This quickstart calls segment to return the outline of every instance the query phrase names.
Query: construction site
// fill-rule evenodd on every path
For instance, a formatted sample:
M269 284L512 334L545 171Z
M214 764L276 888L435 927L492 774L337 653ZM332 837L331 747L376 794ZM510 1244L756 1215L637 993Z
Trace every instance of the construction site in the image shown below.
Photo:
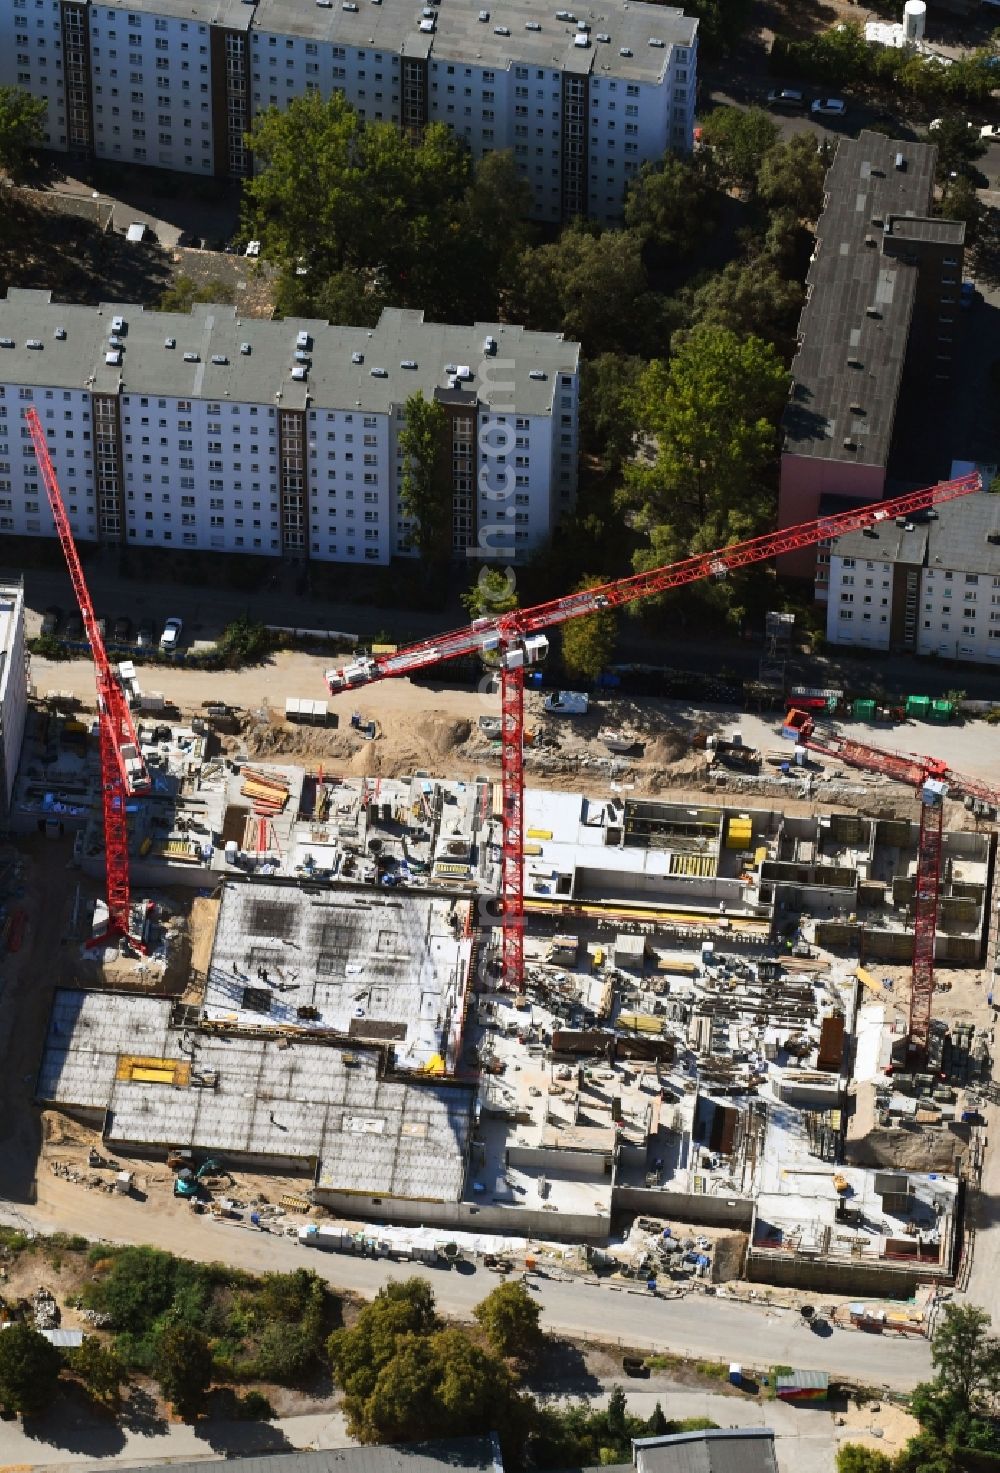
M996 795L937 759L904 757L840 737L793 708L767 728L781 761L720 715L713 730L688 735L703 772L699 794L643 796L627 751L596 760L571 790L534 780L524 741L526 671L545 655L541 627L637 592L585 593L383 657L361 653L326 674L329 693L347 717L363 686L477 648L496 672L476 747L482 770L465 778L402 764L373 778L308 759L270 762L250 746L261 721L144 714L95 633L96 721L36 690L10 810L12 856L21 844L41 871L64 866L65 915L28 931L28 965L48 958L31 1094L44 1119L43 1160L80 1186L101 1186L107 1161L151 1198L235 1222L265 1213L292 1236L348 1251L374 1237L388 1252L551 1253L562 1265L679 1286L747 1281L811 1293L914 1301L903 1332L922 1330L929 1296L962 1276L964 1195L983 1161L979 1130L991 1085ZM89 601L79 565L74 580L86 626ZM528 695L529 721L544 735L545 715Z

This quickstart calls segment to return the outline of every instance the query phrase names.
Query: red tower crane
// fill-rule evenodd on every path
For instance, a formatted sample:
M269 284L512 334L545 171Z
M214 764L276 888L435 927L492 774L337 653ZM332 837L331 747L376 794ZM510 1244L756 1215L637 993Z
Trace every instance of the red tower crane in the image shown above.
M501 767L503 798L503 830L501 880L502 970L505 984L517 993L522 990L524 971L523 948L524 908L523 848L524 766L524 669L544 657L549 645L543 631L579 617L630 603L707 578L724 579L731 571L895 518L903 518L981 489L981 478L975 474L781 530L527 608L475 620L470 626L405 647L392 654L363 657L325 674L332 695L384 678L405 676L448 660L469 655L493 654L499 663L501 704Z
M97 689L106 870L107 925L104 931L91 939L90 945L105 944L130 934L131 925L127 814L127 798L150 789L150 780L125 695L112 669L98 625L38 412L30 407L25 416L37 458L94 663Z
M797 744L863 770L881 774L920 790L921 804L914 896L914 944L909 1015L908 1050L913 1057L925 1057L929 1046L933 996L934 962L940 885L944 796L970 797L1000 807L1000 793L977 780L955 772L942 760L911 753L898 753L877 748L832 734L816 737L813 719L805 713L796 713L793 723L798 730Z

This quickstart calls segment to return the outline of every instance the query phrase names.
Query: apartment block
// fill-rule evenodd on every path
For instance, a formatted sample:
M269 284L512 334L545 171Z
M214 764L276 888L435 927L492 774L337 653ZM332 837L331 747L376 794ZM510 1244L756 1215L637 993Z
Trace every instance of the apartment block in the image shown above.
M23 413L30 403L39 409L75 536L99 542L383 564L414 551L414 528L399 500L404 461L399 441L406 399L418 390L443 406L445 426L439 465L452 490L452 548L455 556L522 559L547 539L574 502L577 476L579 346L554 335L494 323L460 327L425 322L421 312L386 308L376 329L344 328L320 321L240 319L234 307L200 304L188 315L148 311L136 305L78 306L54 303L46 292L11 289L0 305L0 534L55 535Z
M251 165L243 141L255 115L311 91L343 94L364 120L389 120L416 136L428 122L444 122L467 142L474 156L509 149L532 192L534 216L553 222L583 213L607 220L620 216L626 186L643 162L692 147L697 68L697 21L672 8L631 0L558 12L538 0L503 0L490 11L398 0L301 0L293 6L285 0L131 0L7 0L0 15L0 83L19 85L49 103L45 145L80 157L161 167L205 176L242 177Z
M24 591L20 581L6 581L0 588L0 819L5 825L10 814L11 800L20 757L27 711L28 677L28 660L25 635Z
M933 518L894 522L837 539L830 550L827 638L831 644L859 646L878 651L911 653L1000 666L1000 496L984 493L940 505Z
M807 296L798 327L798 350L792 364L793 383L783 425L778 524L785 527L884 496L904 373L917 367L945 387L950 379L963 263L964 223L932 218L936 148L865 131L856 139L841 139L827 177L825 202L807 279ZM826 599L830 550L822 545L780 558L780 570L794 576L815 577L817 599Z

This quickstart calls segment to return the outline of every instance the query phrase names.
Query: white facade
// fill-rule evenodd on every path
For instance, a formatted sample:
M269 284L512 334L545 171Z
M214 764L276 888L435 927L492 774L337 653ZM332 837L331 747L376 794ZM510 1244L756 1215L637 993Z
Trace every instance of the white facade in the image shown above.
M0 535L55 535L23 413L32 404L40 414L74 534L81 540L385 565L395 556L414 552L414 529L399 505L403 465L398 439L410 393L440 400L460 441L442 448L442 465L452 464L453 553L475 556L487 532L504 558L525 557L549 537L575 499L578 432L578 347L553 334L529 333L508 325L446 326L424 323L421 313L387 309L376 329L341 329L322 322L239 320L234 308L200 304L190 315L148 312L135 306L90 308L52 304L45 292L12 291L0 310L0 473ZM487 335L498 351L481 357ZM455 363L467 377L456 382Z
M839 539L830 547L827 639L832 645L859 646L880 652L899 651L960 661L1000 666L1000 496L980 493L941 504L930 518L908 522L898 521Z
M856 645L887 652L890 648L891 612L894 567L892 563L841 556L832 551L829 561L829 573L826 639L831 644Z
M922 571L917 653L967 661L1000 664L1000 549L998 547L994 574L969 573L956 569L927 568Z
M0 816L5 817L9 813L11 796L20 758L27 708L27 657L26 653L23 587L19 584L8 584L0 587Z
M691 148L696 86L697 22L677 11L632 0L581 12L571 25L538 0L501 0L482 25L473 13L436 8L426 20L404 0L378 0L378 12L352 3L293 11L281 0L211 0L202 10L178 0L125 4L92 0L9 0L0 9L0 83L21 86L50 105L44 143L53 149L115 162L156 166L203 176L242 174L247 166L241 140L256 114L314 90L325 96L340 90L365 121L388 121L413 130L439 120L455 130L476 157L495 150L512 150L520 173L532 190L534 216L554 222L581 212L611 221L621 215L626 186L643 162Z

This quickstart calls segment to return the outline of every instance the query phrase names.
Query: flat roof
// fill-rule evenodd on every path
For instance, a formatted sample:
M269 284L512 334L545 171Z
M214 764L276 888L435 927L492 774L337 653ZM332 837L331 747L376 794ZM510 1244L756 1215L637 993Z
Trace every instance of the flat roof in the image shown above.
M577 372L580 348L558 334L535 332L507 324L451 325L425 322L422 311L386 307L374 329L341 327L319 320L241 318L233 305L196 304L188 314L159 312L124 302L91 307L53 302L48 291L11 288L0 304L0 382L20 385L275 405L290 409L323 408L386 413L420 389L429 398L449 381L446 365L467 365L473 373L466 390L469 403L511 405L511 387L519 414L551 415L558 374ZM308 333L310 360L305 380L292 379L298 333ZM114 318L123 318L121 363L106 363ZM498 344L495 356L484 358L483 343L491 335ZM385 376L372 376L373 367L385 370Z
M460 1006L471 958L471 943L453 922L457 899L399 889L300 886L291 881L232 880L223 889L204 1000L204 1017L247 1025L331 1029L354 1040L389 1044L400 1068L420 1068L446 1053L449 1022ZM316 1018L300 1018L302 1008L315 1010Z
M344 1048L303 1037L269 1037L172 1025L173 1000L110 992L56 990L36 1091L38 1100L66 1108L106 1109L105 1138L122 1149L179 1147L235 1157L315 1165L319 1183L329 1190L449 1202L461 1198L476 1095L475 1085L387 1076L380 1051L362 1046Z
M94 19L99 24L99 10L123 12L129 15L147 13L191 22L195 24L216 26L231 30L248 31L254 15L252 0L151 0L151 4L135 0L100 0L100 4L93 7Z
M243 1457L239 1459L240 1473L504 1473L498 1438L492 1434L487 1436L458 1438L410 1444L344 1448L331 1450L295 1452ZM171 1462L172 1473L204 1473L204 1458L188 1462ZM149 1465L138 1465L122 1473L135 1473L148 1469Z
M435 29L432 33L420 32L421 7L410 0L363 0L355 10L317 5L314 0L258 0L253 23L254 34L300 35L315 40L358 48L380 48L406 56L429 56L438 61L505 70L516 64L657 84L667 71L673 46L693 46L699 22L678 8L648 4L641 0L613 0L608 4L566 6L576 21L557 20L554 0L482 0L489 20L480 22L478 4L434 6ZM574 45L578 22L589 24L591 44L586 48Z
M911 521L909 531L893 522L879 524L872 538L858 531L834 540L833 551L835 556L917 565L1000 577L1000 496L984 491L939 505L936 520Z
M917 267L880 250L885 223L892 217L925 217L931 211L936 147L892 139L865 129L857 139L841 139L826 180L826 203L818 224L816 250L807 278L808 296L799 321L799 349L792 363L793 386L783 422L785 454L882 467L886 465L909 335L918 273ZM905 166L896 168L896 155L901 155Z
M907 240L926 241L963 246L965 238L965 222L928 217L893 216L886 223L886 232L891 236Z
M633 1440L633 1456L638 1473L777 1473L773 1431L767 1428L743 1427L687 1432Z

